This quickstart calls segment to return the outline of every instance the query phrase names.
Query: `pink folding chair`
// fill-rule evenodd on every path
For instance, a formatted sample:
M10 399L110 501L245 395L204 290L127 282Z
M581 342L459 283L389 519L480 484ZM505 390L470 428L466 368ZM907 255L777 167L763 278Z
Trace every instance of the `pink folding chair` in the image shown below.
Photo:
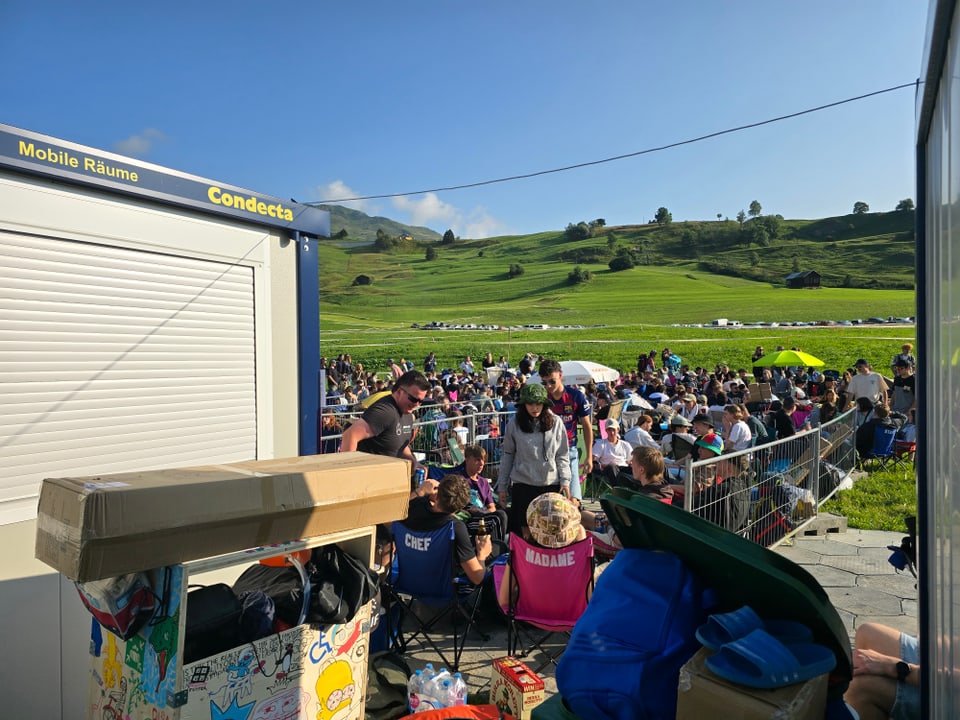
M565 547L553 549L536 546L513 533L509 537L510 554L507 564L494 566L494 582L498 597L502 598L501 587L506 581L510 586L509 602L500 605L508 620L508 654L517 655L520 651L521 631L525 630L530 643L522 654L527 655L537 647L547 657L535 671L539 672L550 663L556 665L564 649L571 630L585 609L593 589L594 565L594 553L592 536ZM555 633L566 636L560 648L549 648L544 645ZM543 634L531 632L531 628L542 630Z

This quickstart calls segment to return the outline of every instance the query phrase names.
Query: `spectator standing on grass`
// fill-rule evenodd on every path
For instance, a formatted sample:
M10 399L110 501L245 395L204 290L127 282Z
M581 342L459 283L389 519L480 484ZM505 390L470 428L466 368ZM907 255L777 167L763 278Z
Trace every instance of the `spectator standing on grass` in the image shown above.
M887 391L886 382L882 376L874 371L866 359L861 358L856 361L855 366L857 374L851 378L846 387L845 391L851 402L856 402L860 397L865 397L874 405L879 402L887 404Z
M914 367L903 356L898 356L895 362L895 377L893 383L891 409L899 413L909 416L911 411L916 408L916 398L915 391L916 377L914 373Z
M508 492L512 497L510 508L510 530L519 533L526 527L526 509L536 497L547 492L558 492L569 498L571 490L571 479L567 435L563 423L550 409L551 402L544 385L526 384L521 391L515 417L509 422L504 433L497 487L500 505L507 507Z
M901 348L901 353L894 356L891 364L891 368L895 373L899 362L905 362L909 367L914 368L916 367L916 357L912 354L913 346L911 343L904 343Z
M434 352L430 352L428 356L424 360L423 366L424 368L424 372L428 374L436 371L436 358Z
M474 365L469 355L467 355L464 360L460 363L459 368L462 372L469 376L473 376L475 373Z
M584 466L589 470L593 465L592 449L593 445L592 409L584 394L576 386L564 386L561 366L558 361L551 359L544 359L539 366L540 379L547 391L553 413L561 419L567 435L571 481L571 496L577 504L582 498L580 479L580 460L577 445L577 424L582 430L585 453Z

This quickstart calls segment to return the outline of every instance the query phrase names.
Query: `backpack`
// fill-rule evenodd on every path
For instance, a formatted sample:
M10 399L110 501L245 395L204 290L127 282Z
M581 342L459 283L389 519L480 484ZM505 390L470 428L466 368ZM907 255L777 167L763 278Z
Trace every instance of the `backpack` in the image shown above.
M616 720L672 720L676 717L679 669L700 649L694 631L705 622L712 605L712 596L679 558L671 553L640 549L622 549L599 578L587 609L577 623L556 671L557 686L573 713L580 717Z

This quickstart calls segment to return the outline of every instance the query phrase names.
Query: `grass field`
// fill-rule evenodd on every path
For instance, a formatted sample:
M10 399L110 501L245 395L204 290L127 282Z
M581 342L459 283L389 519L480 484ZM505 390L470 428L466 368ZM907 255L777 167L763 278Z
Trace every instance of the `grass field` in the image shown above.
M560 359L587 359L621 369L636 368L637 354L669 347L692 366L703 365L711 368L719 362L750 369L750 357L757 344L770 351L778 345L799 347L824 360L828 368L845 369L861 357L868 359L880 371L889 374L889 361L903 342L915 342L914 326L771 328L717 329L618 324L573 330L510 331L429 331L341 316L321 318L321 353L326 356L348 353L368 369L386 370L387 359L405 357L419 366L430 351L436 353L439 367L456 367L466 354L479 361L488 350L496 359L503 354L515 365L526 351Z

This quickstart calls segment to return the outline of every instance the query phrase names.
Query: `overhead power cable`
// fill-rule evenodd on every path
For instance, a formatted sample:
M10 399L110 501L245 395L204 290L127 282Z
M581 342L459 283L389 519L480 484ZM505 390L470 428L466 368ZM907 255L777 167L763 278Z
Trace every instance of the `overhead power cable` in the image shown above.
M917 80L869 93L826 104L773 118L718 131L697 137L629 153L555 168L470 183L405 192L389 193L322 200L305 204L313 205L408 196L472 188L518 180L578 169L645 155L699 142L713 138L746 130L782 121L910 87L918 87L921 81Z

